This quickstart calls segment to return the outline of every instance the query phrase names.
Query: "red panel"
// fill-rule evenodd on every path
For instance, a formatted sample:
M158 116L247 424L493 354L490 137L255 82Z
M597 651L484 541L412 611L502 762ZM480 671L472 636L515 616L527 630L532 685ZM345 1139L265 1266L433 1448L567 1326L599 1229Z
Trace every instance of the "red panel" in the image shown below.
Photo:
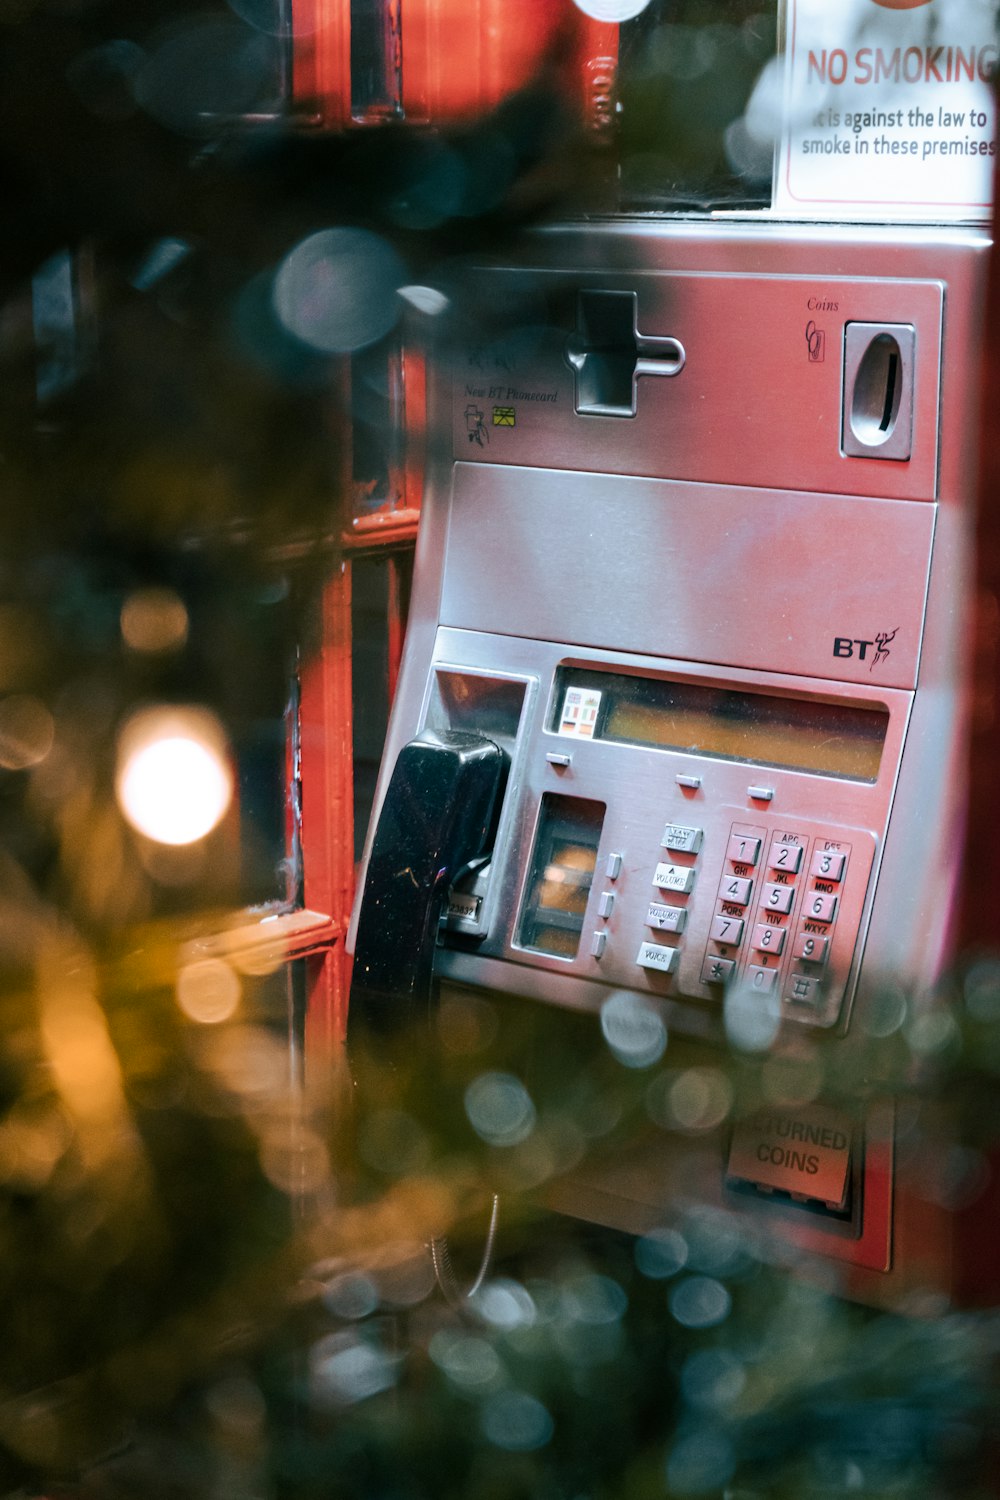
M504 0L401 0L404 116L412 123L441 125L471 120L494 109L506 96L537 80L548 82L565 95L588 123L594 123L594 111L608 94L607 80L617 58L618 26L590 21L571 0L530 0L530 5ZM350 0L293 0L293 97L298 108L317 111L323 126L336 129L351 124Z
M301 676L300 727L302 801L302 844L305 904L309 909L331 915L342 935L346 931L354 889L351 627L351 580L349 563L341 563L325 589L322 602L319 643L305 658ZM311 965L306 1055L325 1058L344 1033L349 960L341 943Z

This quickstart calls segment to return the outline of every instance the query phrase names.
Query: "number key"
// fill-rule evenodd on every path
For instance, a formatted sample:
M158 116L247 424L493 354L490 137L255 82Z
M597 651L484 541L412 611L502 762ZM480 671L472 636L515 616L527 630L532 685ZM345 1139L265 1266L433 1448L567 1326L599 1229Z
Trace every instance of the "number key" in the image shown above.
M793 949L795 957L814 963L824 963L826 959L829 940L826 936L810 934L804 932L799 934Z
M738 945L741 941L744 925L743 920L719 915L714 918L711 929L710 936L714 941L727 944Z
M792 908L794 897L794 887L774 884L767 884L764 888L763 904L768 910L782 914L788 914Z
M785 928L764 924L758 924L754 930L753 948L778 955L782 952L785 940Z
M813 892L807 897L803 911L803 915L816 921L827 923L832 922L836 915L839 899L837 895L830 895L817 892Z
M759 838L748 835L733 834L730 838L728 849L728 858L735 863L755 865L758 859L761 842Z
M842 879L847 856L842 852L835 850L818 850L814 852L811 867L811 874L821 879L839 883Z
M785 843L776 840L772 843L769 858L769 866L774 869L789 873L797 873L801 866L803 851L801 844Z
M746 906L749 902L753 883L748 879L736 877L723 878L719 891L720 899L741 906Z

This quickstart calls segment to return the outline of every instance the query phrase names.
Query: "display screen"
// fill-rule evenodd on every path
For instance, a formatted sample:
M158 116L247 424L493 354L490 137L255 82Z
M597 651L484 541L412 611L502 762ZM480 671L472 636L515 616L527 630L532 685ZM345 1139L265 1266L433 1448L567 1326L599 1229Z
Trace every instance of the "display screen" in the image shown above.
M762 766L793 769L871 783L877 779L889 718L888 710L881 705L833 703L736 690L688 682L562 667L557 671L555 720L548 726L562 735L683 751Z

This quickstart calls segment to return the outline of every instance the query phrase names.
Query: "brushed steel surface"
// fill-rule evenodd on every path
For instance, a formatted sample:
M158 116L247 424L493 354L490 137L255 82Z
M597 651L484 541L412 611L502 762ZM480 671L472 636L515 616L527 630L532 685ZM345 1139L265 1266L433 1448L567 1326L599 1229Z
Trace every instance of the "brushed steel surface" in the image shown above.
M567 288L564 273L508 273L507 302L524 302L524 318L537 318L537 298L544 297L546 323L521 341L507 324L493 336L478 337L457 351L453 369L455 458L493 464L596 470L738 485L918 499L934 498L937 483L938 395L943 289L939 282L902 279L831 279L820 276L769 277L739 273L650 272L640 266L625 275L612 269ZM634 417L577 412L574 372L565 352L573 347L577 291L582 287L635 292L638 330L647 338L674 338L685 350L684 367L669 380L638 378ZM914 328L913 399L912 451L908 460L845 455L841 448L845 329L853 323L906 324ZM495 412L513 409L515 425L496 425ZM469 411L482 413L484 426L471 432Z
M700 979L731 827L798 833L852 848L828 963L836 983L811 1023L829 1028L845 1024L855 988L861 1005L888 981L918 992L932 983L948 947L948 905L961 850L971 531L980 308L987 237L977 229L647 220L561 226L532 237L520 263L470 272L475 330L442 355L431 383L431 451L405 656L376 801L376 812L398 751L425 721L435 666L520 677L527 685L498 844L482 895L479 942L438 951L442 976L573 1007L596 1009L612 988L631 987L660 1005L671 1027L707 1036L720 1030L721 1000ZM556 667L563 661L689 676L697 682L885 704L891 715L881 773L874 785L640 747L561 739L544 728ZM539 802L547 789L607 802L597 869L622 856L611 918L597 916L602 883L596 880L577 958L570 962L518 948L514 940ZM580 288L635 291L638 338L678 338L686 366L670 380L636 377L636 417L577 415L567 350ZM903 460L845 456L841 450L844 328L853 321L914 326L912 457ZM665 823L705 827L691 896L663 898L652 884ZM655 975L635 965L641 942L664 941L681 953L673 975ZM869 641L895 630L887 656L834 655L834 641ZM683 933L648 926L648 910L663 901L684 903ZM824 358L810 360L806 325L823 317ZM595 924L609 936L600 959L589 952ZM514 407L514 424L493 425L493 406ZM533 320L524 339L519 310L530 304ZM569 767L545 758L571 747ZM755 904L745 914L748 933L760 918ZM781 962L789 967L794 927Z
M703 1003L719 1019L722 995L700 979L723 874L732 870L727 856L734 824L758 829L760 852L747 919L748 934L766 883L765 860L773 834L794 831L810 841L831 838L850 844L852 850L833 934L823 1002L808 1011L786 1003L785 1015L808 1026L835 1026L851 985L852 965L871 887L869 875L889 818L893 787L912 697L911 693L762 672L714 671L663 658L585 650L534 640L441 629L431 670L485 672L501 659L508 670L541 685L522 724L507 800L509 837L495 853L491 875L494 921L475 952L439 952L440 972L473 984L485 958L504 964L503 987L514 993L537 994L539 977L546 999L572 1007L596 1008L610 987L635 989L653 997L689 997ZM560 769L547 761L548 752L568 742L545 726L552 718L551 698L556 667L563 665L648 672L713 686L757 687L780 695L886 706L889 719L880 775L873 784L785 769L768 771L775 798L763 808L748 795L746 762L599 740L574 742L572 766ZM522 947L516 937L541 798L546 791L605 802L607 807L596 866L600 871L613 851L623 856L605 952L595 960L584 941L574 960L556 958ZM670 977L642 969L635 961L642 944L661 938L647 922L649 904L663 900L686 910L683 935L665 940L680 953ZM695 873L690 894L663 894L654 881L657 865L683 863ZM703 833L695 853L670 854L662 842L666 828L677 824ZM595 880L584 919L584 934L598 925L602 885ZM793 922L797 924L809 883L807 859L797 880ZM757 961L746 939L735 956L740 977ZM790 945L779 964L783 987L795 968ZM677 785L678 772L699 777L697 791ZM538 972L526 987L525 968Z
M909 688L916 678L936 507L890 501L677 483L620 476L529 470L465 463L456 466L440 617L445 625L645 653ZM869 643L863 654L856 644L850 657L833 655L836 641ZM883 659L876 661L875 637L891 634Z

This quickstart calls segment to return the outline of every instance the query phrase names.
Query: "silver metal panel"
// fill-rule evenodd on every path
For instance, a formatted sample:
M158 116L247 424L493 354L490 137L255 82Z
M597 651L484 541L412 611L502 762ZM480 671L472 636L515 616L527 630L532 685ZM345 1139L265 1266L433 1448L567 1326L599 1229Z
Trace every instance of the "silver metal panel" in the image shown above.
M895 502L686 484L622 477L463 464L456 466L440 617L444 625L620 650L895 687L912 687L916 680L935 508Z
M932 983L947 946L949 899L961 851L969 561L980 311L986 235L961 229L649 221L565 226L534 236L522 270L481 272L483 322L495 311L494 287L518 279L560 313L533 336L533 351L521 369L484 336L441 359L431 385L430 460L406 650L379 788L381 798L398 751L424 721L434 660L538 682L519 738L504 817L509 833L489 875L487 938L467 952L440 950L438 970L459 980L572 1006L596 1007L614 985L657 997L673 1027L706 1034L719 1025L720 1002L702 986L698 966L725 832L738 815L772 828L850 832L865 849L840 916L849 917L834 964L846 976L845 1002L892 981L917 990ZM608 744L571 744L542 727L552 672L563 657L691 674L698 680L882 701L892 714L882 773L876 786ZM571 963L518 949L512 940L539 799L546 789L570 789L609 804L597 869L622 844L622 869L609 922L596 913L603 885L596 880L579 957ZM915 326L913 452L909 461L845 457L840 451L843 358L828 324L824 360L808 361L803 313ZM681 338L686 368L670 380L638 378L636 417L580 417L572 410L573 374L563 355L577 288L635 289L639 335ZM634 965L649 903L664 823L695 824L690 798L707 813L678 972L661 978ZM897 627L888 660L833 656L833 639L868 640ZM844 307L809 309L809 295L830 301L833 283L844 290ZM482 444L469 436L466 404L483 411ZM507 386L557 396L554 401L507 400ZM493 406L515 405L515 426L493 426ZM590 955L591 928L609 934L602 958ZM572 751L568 768L545 760L551 749ZM748 796L761 783L775 793L763 807ZM831 1023L833 1005L813 1019Z
M912 694L866 686L845 690L835 683L757 672L711 673L678 661L606 652L573 650L550 643L442 629L435 650L435 668L484 672L501 659L509 670L542 683L533 714L524 726L508 802L511 837L495 855L492 878L496 920L474 954L441 952L438 968L456 980L487 983L484 960L504 962L502 988L574 1007L598 1005L610 986L631 988L654 997L696 999L718 1017L722 992L701 981L705 956L720 951L709 939L734 826L759 829L761 848L742 944L733 953L740 976L760 960L750 950L753 925L759 920L770 840L776 833L795 833L807 841L807 856L797 878L787 948L778 967L782 993L802 966L793 963L791 936L804 918L811 854L818 840L832 839L851 846L827 971L830 984L812 1007L785 1003L785 1015L806 1025L833 1026L840 1019L872 887L871 876L888 820ZM604 741L579 741L551 732L549 694L558 664L652 672L712 686L759 687L778 694L883 705L889 709L889 727L878 779L874 784L771 767L766 773L773 797L766 805L751 796L760 768L748 763ZM572 961L524 949L516 935L540 800L546 791L604 802L607 809L579 953ZM661 895L653 880L658 863L688 864L695 874L690 895ZM635 962L641 944L653 940L678 949L678 961L670 976L644 970ZM680 936L655 931L647 922L649 903L662 900L683 907L688 914ZM696 853L670 853L661 842L668 823L703 831ZM611 882L603 874L611 852L622 854L621 874ZM600 929L609 939L600 959L590 953L590 937ZM551 749L571 751L570 767L554 766L546 757ZM616 893L612 916L605 921L598 911L605 890ZM677 784L678 772L698 778L697 791Z
M571 279L559 272L506 273L505 303L530 324L522 339L509 327L466 343L455 355L453 409L455 456L487 463L605 471L738 485L918 499L934 498L937 484L938 396L943 289L939 282L898 278L835 279L822 275L764 276L742 273L651 272L642 265L644 243L635 245L637 265L625 275L614 266ZM633 292L637 300L636 324L642 339L676 339L686 352L683 369L670 379L639 378L634 417L577 413L578 388L566 351L576 345L576 300L581 288ZM844 455L841 444L846 329L853 324L906 324L914 329L912 352L912 445L906 459ZM545 299L547 324L536 328L538 299ZM683 261L683 250L667 235L664 242ZM488 316L488 283L482 300Z

